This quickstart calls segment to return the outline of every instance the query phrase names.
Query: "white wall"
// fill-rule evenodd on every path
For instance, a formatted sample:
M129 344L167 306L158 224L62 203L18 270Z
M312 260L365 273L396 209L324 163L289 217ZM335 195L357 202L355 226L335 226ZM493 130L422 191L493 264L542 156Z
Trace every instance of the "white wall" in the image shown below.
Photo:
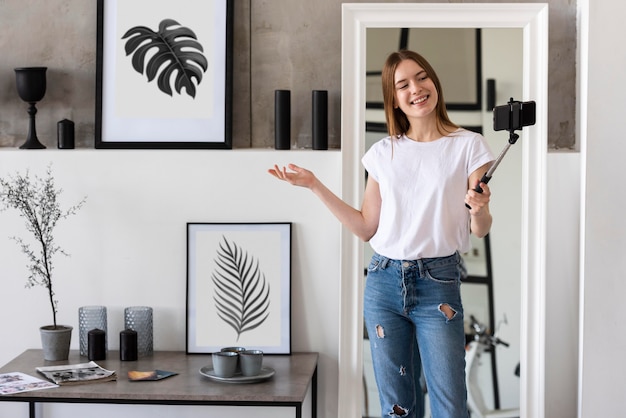
M583 217L581 267L582 275L581 356L580 417L622 417L626 408L626 399L623 388L623 378L626 374L626 334L621 313L626 292L626 258L623 253L626 246L626 222L624 212L626 205L623 170L626 153L626 142L623 137L621 123L624 119L626 83L624 72L626 65L626 47L623 41L623 18L626 14L626 2L607 0L579 0L581 11L587 18L583 20L583 45L581 100L582 111L583 191Z
M573 152L554 152L547 155L547 191L548 201L547 216L546 295L545 349L546 353L545 372L545 418L571 418L576 416L576 408L578 348L578 299L579 291L578 284L579 270L578 265L579 243L579 231L577 227L580 221L580 154Z
M87 203L77 215L58 224L57 241L72 257L57 257L54 271L56 291L59 302L59 322L75 326L72 347L78 349L78 306L95 304L108 306L109 348L119 349L119 333L123 326L123 308L132 305L148 305L154 308L155 350L185 350L186 222L292 222L292 351L319 351L319 417L335 417L337 412L339 308L339 244L340 226L311 192L276 180L265 172L272 165L293 162L311 169L336 193L340 193L341 171L340 153L336 151L290 151L258 150L210 151L202 150L52 150L32 151L5 149L0 152L0 177L29 168L32 174L44 175L46 166L52 162L57 184L65 190L61 200L69 205L87 195ZM52 321L44 287L25 289L26 259L9 236L25 234L22 221L13 211L0 212L0 283L2 299L0 306L3 328L11 338L3 338L0 347L0 364L4 364L28 348L40 348L38 327ZM25 415L24 405L1 402L0 416ZM150 416L150 407L146 407L146 416Z

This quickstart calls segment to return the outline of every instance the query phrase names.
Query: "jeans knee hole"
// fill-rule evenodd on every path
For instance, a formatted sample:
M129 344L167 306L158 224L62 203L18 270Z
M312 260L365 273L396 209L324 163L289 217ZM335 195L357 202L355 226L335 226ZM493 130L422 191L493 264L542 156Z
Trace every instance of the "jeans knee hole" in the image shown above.
M376 325L376 334L378 338L385 338L385 334L384 329L381 325Z
M452 320L455 316L457 312L453 309L447 304L440 304L439 307L439 311L445 316L447 320Z
M408 415L408 410L396 404L392 406L392 411L388 415L392 417L404 417Z

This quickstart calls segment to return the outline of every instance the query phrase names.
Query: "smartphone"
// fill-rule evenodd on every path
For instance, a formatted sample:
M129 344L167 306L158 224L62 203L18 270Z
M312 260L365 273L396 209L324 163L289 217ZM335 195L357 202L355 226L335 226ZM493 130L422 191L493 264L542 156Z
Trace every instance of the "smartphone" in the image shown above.
M504 130L514 131L515 130L519 130L526 126L534 125L536 120L536 103L532 101L523 102L511 100L508 104L494 107L493 112L493 122L495 131Z

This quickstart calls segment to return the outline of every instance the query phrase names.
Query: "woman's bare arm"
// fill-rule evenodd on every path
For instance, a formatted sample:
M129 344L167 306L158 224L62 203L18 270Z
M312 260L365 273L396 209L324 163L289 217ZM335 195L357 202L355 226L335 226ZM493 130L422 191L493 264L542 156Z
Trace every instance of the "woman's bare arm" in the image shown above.
M293 185L308 188L321 200L338 220L352 232L364 241L368 241L374 234L378 227L381 199L377 181L369 179L367 184L362 204L361 210L356 209L346 203L331 191L310 171L294 164L290 164L286 167L280 168L276 165L267 171L272 175L278 179L285 181Z

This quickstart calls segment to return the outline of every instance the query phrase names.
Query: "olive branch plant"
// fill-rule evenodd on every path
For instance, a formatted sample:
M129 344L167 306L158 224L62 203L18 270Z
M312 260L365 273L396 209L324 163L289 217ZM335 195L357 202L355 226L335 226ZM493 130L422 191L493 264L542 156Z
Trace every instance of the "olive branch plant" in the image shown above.
M58 302L55 298L52 275L54 269L53 258L57 253L69 256L55 241L53 232L59 221L77 213L86 201L86 196L78 203L63 210L58 199L63 190L56 187L52 167L48 166L45 178L37 176L31 178L28 170L23 174L10 175L5 178L0 178L0 211L15 209L24 220L26 228L32 235L34 242L27 242L22 238L14 236L9 237L18 244L28 260L27 266L29 273L26 283L27 289L39 285L46 288L52 312L54 329L57 329L57 312Z

